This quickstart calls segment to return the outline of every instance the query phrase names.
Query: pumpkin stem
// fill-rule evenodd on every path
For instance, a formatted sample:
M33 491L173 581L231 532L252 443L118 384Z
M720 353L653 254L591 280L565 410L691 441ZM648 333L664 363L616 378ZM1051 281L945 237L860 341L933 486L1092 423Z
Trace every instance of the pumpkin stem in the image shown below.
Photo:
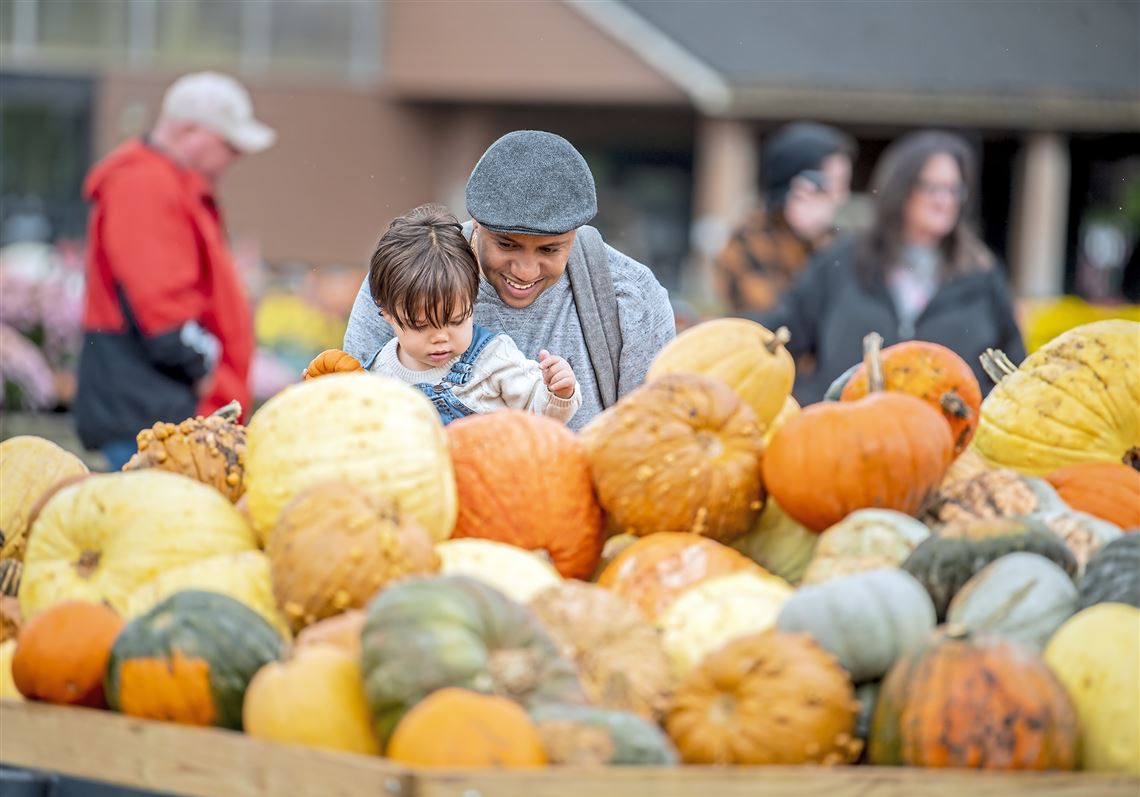
M970 417L970 409L965 402L955 391L951 390L943 394L940 398L940 405L944 412L953 417L961 419L965 419Z
M775 355L779 347L787 345L790 341L791 337L790 332L786 326L780 326L764 346L770 354Z
M871 332L863 338L864 363L868 378L868 392L882 392L885 388L885 378L882 366L881 353L883 338L876 332Z
M987 349L979 358L984 371L997 385L1001 380L1017 371L1017 367L1001 350Z
M226 421L232 422L236 422L241 415L242 409L240 402L236 399L212 412L210 417L219 417Z
M1133 447L1127 451L1122 459L1122 463L1136 470L1140 471L1140 447Z

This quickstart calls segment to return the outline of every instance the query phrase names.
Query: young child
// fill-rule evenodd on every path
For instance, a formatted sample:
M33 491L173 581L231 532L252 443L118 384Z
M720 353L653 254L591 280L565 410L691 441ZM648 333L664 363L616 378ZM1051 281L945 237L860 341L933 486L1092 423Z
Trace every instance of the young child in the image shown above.
M441 207L426 205L392 221L372 255L368 277L371 296L396 334L364 367L373 372L399 379L420 389L432 401L445 424L468 415L512 408L542 414L566 423L581 405L581 392L568 361L540 350L538 363L525 357L510 337L472 323L480 276L478 263L457 219Z

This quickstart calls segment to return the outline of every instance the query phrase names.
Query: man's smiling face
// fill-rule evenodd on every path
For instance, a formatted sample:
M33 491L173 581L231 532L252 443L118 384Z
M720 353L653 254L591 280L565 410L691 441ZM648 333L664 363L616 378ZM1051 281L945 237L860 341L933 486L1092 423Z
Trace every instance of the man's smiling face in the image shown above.
M482 227L476 223L472 241L484 277L493 287L504 303L514 308L524 308L532 304L542 292L557 282L565 271L576 234L576 230L554 236L539 236L501 233Z

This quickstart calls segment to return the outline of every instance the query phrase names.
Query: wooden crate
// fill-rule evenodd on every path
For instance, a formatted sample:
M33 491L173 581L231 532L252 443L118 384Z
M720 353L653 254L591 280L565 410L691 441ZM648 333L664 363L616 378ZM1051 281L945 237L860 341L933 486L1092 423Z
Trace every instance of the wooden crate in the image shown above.
M863 767L792 767L554 768L525 772L423 770L401 767L386 760L269 743L224 730L203 729L135 719L107 712L0 700L0 763L191 797L578 797L630 797L643 794L655 797L733 797L752 794L767 797L867 797L993 797L1015 795L1039 797L1137 797L1140 793L1139 778L1076 773L982 773L974 771Z

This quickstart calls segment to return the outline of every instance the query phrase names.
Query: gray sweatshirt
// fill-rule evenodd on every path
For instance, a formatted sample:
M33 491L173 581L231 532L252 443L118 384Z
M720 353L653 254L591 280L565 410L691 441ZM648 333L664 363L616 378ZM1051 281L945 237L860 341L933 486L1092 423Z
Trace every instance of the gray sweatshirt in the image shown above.
M489 283L481 279L474 315L474 322L509 335L527 358L537 360L540 348L568 359L578 381L582 396L582 406L567 425L578 430L603 410L601 396L589 357L568 276L564 275L526 308L513 308L503 303ZM653 359L661 348L675 337L675 320L667 292L647 267L607 245L606 250L617 306L622 343L618 373L618 396L625 395L641 384ZM362 362L368 362L395 334L381 316L372 298L365 279L355 302L344 339L344 350Z

